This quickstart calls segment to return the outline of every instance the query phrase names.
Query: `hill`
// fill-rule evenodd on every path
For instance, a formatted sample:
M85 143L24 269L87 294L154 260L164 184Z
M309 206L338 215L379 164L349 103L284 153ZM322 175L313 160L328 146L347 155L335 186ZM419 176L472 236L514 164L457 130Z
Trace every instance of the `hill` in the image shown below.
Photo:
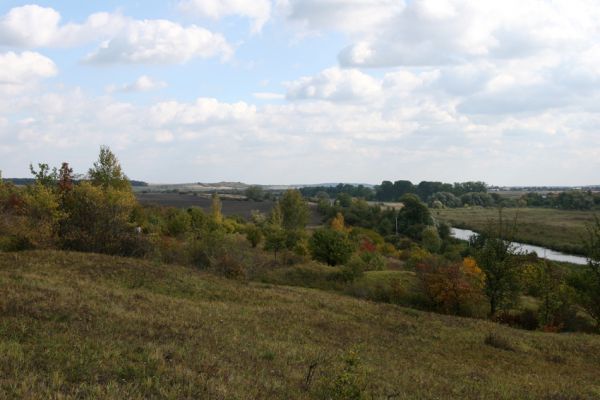
M231 281L190 268L108 256L61 252L36 251L0 254L0 398L108 398L112 399L163 398L357 398L361 392L373 398L555 399L600 398L600 336L579 334L559 334L519 331L488 322L426 313L385 304L378 304L316 290Z

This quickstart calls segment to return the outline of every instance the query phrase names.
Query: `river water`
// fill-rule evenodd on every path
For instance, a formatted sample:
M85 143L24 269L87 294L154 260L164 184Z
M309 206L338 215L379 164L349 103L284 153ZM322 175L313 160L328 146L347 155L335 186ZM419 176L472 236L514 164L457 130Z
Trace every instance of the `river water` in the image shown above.
M566 254L542 247L515 242L512 242L517 249L528 252L535 252L539 257L554 261L565 262L581 265L587 265L587 260L585 257ZM469 240L470 237L478 234L472 230L453 228L451 230L451 236L461 240Z

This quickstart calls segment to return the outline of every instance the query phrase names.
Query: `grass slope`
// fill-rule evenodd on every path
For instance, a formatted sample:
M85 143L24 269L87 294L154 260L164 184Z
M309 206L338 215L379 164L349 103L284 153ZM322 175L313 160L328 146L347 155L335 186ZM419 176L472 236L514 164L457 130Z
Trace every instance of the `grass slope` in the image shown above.
M59 252L28 252L15 254L0 253L0 398L48 399L53 398L108 399L175 398L239 399L254 398L324 398L327 389L365 378L365 391L374 398L553 399L600 398L600 337L580 334L562 335L519 331L482 321L436 315L385 304L378 304L316 290L229 281L188 268L106 256ZM352 348L361 359L355 371L342 374L342 359ZM310 364L314 373L306 384Z
M586 224L592 223L594 219L594 211L571 211L543 208L508 208L503 210L503 216L507 221L511 222L516 218L517 223L516 240L522 242L542 246L556 250L579 254L583 254L584 250L582 240L586 233ZM464 208L432 210L433 216L458 228L465 228L480 231L484 230L491 219L498 220L498 210L494 208L469 207Z

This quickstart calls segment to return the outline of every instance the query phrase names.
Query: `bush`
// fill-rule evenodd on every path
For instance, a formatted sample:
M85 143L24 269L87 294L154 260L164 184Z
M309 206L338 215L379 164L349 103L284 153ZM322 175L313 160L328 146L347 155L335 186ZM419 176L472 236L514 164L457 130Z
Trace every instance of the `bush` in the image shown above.
M494 318L494 321L515 328L523 329L528 330L536 330L540 325L539 321L538 314L535 310L527 309L519 312L513 311L502 311L498 312Z
M218 257L215 262L214 269L218 274L230 279L242 280L246 279L246 268L244 264L232 256L227 254L223 254Z
M423 247L432 253L438 253L442 245L442 241L440 237L436 228L432 226L427 226L429 227L425 227L421 233L421 239Z
M483 293L484 275L472 258L468 258L461 262L455 263L436 257L432 257L417 265L417 273L423 292L435 309L445 313L451 313L457 315L465 315L472 316L478 314L477 311L485 301Z
M489 332L484 339L484 344L495 348L504 350L509 351L515 351L515 349L508 339L494 332Z
M322 228L315 231L309 242L309 248L314 259L333 266L346 263L350 258L354 250L354 246L349 239L346 233L326 228Z
M64 206L67 216L62 222L60 230L62 243L65 248L72 250L103 253L128 256L133 255L122 245L134 231L133 227L129 224L130 217L136 205L135 197L130 190L121 190L110 187L105 188L94 186L87 182L76 185L73 189L64 199Z
M321 384L319 391L319 398L335 400L359 400L367 398L367 375L360 358L355 350L351 350L341 358L340 362L333 365Z
M254 224L250 223L246 226L245 232L247 240L248 240L253 248L256 248L261 242L263 238L263 234L261 229Z
M188 212L178 209L174 208L170 208L167 212L164 227L164 234L174 237L179 237L183 235L189 231L191 227L191 218Z

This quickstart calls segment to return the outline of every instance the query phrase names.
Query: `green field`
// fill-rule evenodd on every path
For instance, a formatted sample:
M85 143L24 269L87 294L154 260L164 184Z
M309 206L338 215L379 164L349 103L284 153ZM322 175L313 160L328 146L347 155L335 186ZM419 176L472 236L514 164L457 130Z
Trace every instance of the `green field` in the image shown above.
M191 268L114 257L77 253L39 251L0 254L0 398L55 399L125 399L160 398L183 399L306 399L399 398L438 399L596 399L600 397L600 336L580 334L555 334L521 331L484 321L437 315L310 289L225 280Z
M521 242L542 246L556 250L574 254L584 254L584 249L582 240L586 233L586 225L594 221L594 211L570 211L542 208L508 208L503 210L503 218L512 222L516 216L517 228L514 239ZM491 219L498 219L498 210L493 208L469 207L471 208L440 209L432 209L432 215L436 218L446 222L455 227L481 231L485 229Z

